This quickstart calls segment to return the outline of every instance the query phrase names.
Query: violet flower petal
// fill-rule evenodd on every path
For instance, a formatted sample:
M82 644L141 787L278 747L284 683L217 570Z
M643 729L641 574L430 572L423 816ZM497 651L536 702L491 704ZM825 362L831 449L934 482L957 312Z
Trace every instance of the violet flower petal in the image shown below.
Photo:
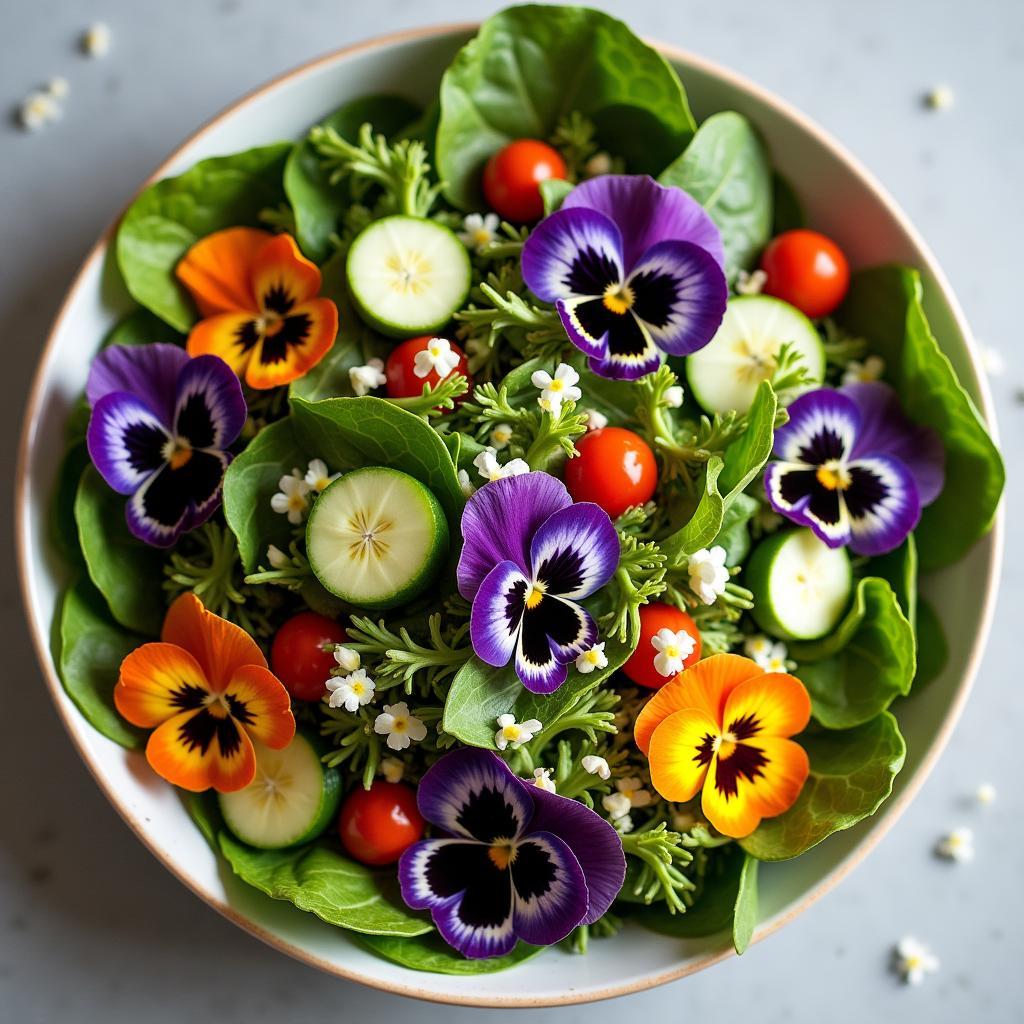
M510 560L496 565L485 578L473 599L470 630L472 645L477 656L486 663L496 667L506 665L512 657L516 647L525 604L525 597L531 585L529 581Z
M898 547L918 524L921 512L921 505L914 478L909 468L899 459L890 456L878 455L851 461L849 468L851 483L843 493L843 499L848 511L851 531L850 548L859 555L872 556L883 554Z
M238 377L228 364L220 358L212 355L200 355L188 361L178 377L174 422L175 433L189 442L193 448L224 450L240 435L247 414L247 407Z
M497 868L487 856L488 846L473 840L445 838L433 838L414 843L404 851L399 861L398 874L403 899L412 909L433 909L465 891L471 880L482 875L492 881Z
M609 580L618 566L620 551L619 537L607 512L591 502L580 502L552 514L537 531L531 543L530 562L534 578L544 584L547 593L576 600L588 597Z
M555 306L567 335L574 346L592 358L604 359L608 357L608 335L607 324L601 323L603 308L603 299L588 296L557 300ZM660 362L660 357L653 346L653 342L649 342L650 355ZM630 317L629 325L635 325L635 319ZM597 319L593 314L593 310L597 311Z
M146 404L168 429L172 426L177 389L178 376L189 360L188 354L180 347L165 342L138 346L110 346L100 352L93 361L86 387L86 395L90 405L94 407L104 395L117 391L125 391L135 395Z
M848 544L851 534L850 523L840 499L840 491L823 488L817 478L817 470L802 463L774 462L768 465L765 472L765 491L772 509L800 526L808 527L829 547L836 548Z
M87 431L87 445L91 459L109 486L120 494L133 494L164 462L164 452L169 436L160 419L140 397L123 391L105 394L94 406Z
M858 406L847 396L831 388L821 388L804 394L788 406L789 421L775 432L773 455L782 461L817 466L831 459L843 459L849 457L861 428L861 419Z
M567 680L569 657L561 660L556 655L563 647L552 641L541 624L537 624L536 633L532 643L528 632L529 624L524 622L524 628L521 632L515 658L515 670L524 687L533 693L548 694L558 689ZM585 623L580 614L579 621L580 631L575 635L586 638ZM570 602L559 602L577 613L582 613L582 609ZM554 605L558 598L545 598L549 605Z
M505 955L515 947L517 940L515 932L511 880L508 872L502 872L502 888L488 889L481 885L475 886L461 897L455 897L432 910L432 918L443 939L469 959L486 959Z
M551 945L566 937L587 915L589 902L587 882L579 862L566 842L555 834L545 831L532 831L517 844L515 857L510 866L514 897L514 927L516 936L526 942L537 945Z
M588 361L589 368L597 375L607 379L618 380L636 380L657 369L661 363L661 354L651 339L648 348L638 355L630 357L616 356L610 353L603 356L591 356Z

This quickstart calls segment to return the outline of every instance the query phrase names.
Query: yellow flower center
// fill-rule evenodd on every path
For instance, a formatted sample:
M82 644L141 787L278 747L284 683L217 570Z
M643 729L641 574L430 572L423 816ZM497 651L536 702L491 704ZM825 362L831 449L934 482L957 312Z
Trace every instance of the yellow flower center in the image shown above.
M188 463L192 456L193 449L187 440L180 438L175 438L167 441L164 447L163 456L173 470L181 469Z
M505 739L513 742L520 739L522 730L519 725L510 725L503 727L502 734Z
M584 657L585 661L596 666L599 659L599 653L592 649L585 652Z
M546 592L546 588L544 584L538 581L532 584L526 596L526 608L531 610L537 607L541 602Z
M664 654L671 659L675 659L680 657L680 652L677 646L669 644L665 649Z
M362 682L356 681L351 684L351 689L353 694L360 696L365 693L365 687Z
M493 864L500 870L507 870L509 866L513 863L516 857L516 849L512 841L505 839L496 839L490 846L488 850L488 855Z
M603 295L603 304L610 311L621 316L631 309L635 301L635 292L627 285L613 284L607 286Z
M735 735L731 731L727 731L714 738L712 746L714 753L721 759L726 759L734 753L737 742Z
M819 467L816 472L817 481L825 488L832 491L846 489L850 486L851 478L847 468L838 460L830 460Z
M393 719L392 728L392 732L399 733L405 732L408 726L408 720L404 717L399 716Z
M481 227L475 230L472 235L473 240L477 246L482 246L491 242L492 238L492 233L486 228Z

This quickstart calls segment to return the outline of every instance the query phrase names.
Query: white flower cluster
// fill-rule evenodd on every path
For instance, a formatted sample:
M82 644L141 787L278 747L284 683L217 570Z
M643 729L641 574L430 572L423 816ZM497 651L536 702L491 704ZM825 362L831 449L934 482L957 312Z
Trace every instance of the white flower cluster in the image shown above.
M566 401L578 402L582 395L582 391L577 385L580 379L578 372L566 363L560 363L556 369L554 376L544 370L536 370L531 377L532 384L542 392L537 401L543 411L556 415L560 412L562 403Z
M725 564L726 552L723 547L716 545L709 549L701 549L688 557L688 574L690 587L705 605L712 605L725 590L731 574Z
M331 474L323 459L313 459L308 464L305 475L297 467L289 474L282 476L279 482L279 491L271 497L271 507L274 512L286 515L290 524L297 525L302 523L310 508L311 500L328 487L340 474ZM268 557L273 568L283 568L288 556L272 545L268 551ZM275 559L284 560L281 565L275 564Z

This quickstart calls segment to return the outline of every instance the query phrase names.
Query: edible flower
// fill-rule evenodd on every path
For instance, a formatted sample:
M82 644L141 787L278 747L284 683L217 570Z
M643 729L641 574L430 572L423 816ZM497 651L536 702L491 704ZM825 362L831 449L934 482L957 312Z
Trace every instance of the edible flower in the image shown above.
M552 769L542 767L534 768L533 780L526 780L529 784L546 791L550 793L557 793L557 788L556 783L551 777L552 773Z
M553 377L545 370L536 370L531 377L532 384L542 392L538 400L544 410L557 415L564 401L578 401L582 395L581 389L576 386L580 378L576 370L565 363L560 363Z
M974 859L974 834L970 828L961 827L954 829L938 841L935 848L938 856L959 863L967 863Z
M712 605L725 590L731 575L725 564L727 553L723 547L716 545L709 549L700 549L689 556L687 569L690 587L705 605Z
M488 446L476 456L473 463L482 478L491 482L519 475L524 475L530 472L530 467L523 458L516 458L503 465L498 462L496 450L492 447Z
M489 437L491 444L495 450L501 450L508 446L512 439L513 435L513 427L507 423L498 423L491 431Z
M386 782L394 784L400 782L404 776L405 766L403 762L396 758L392 757L385 757L380 761L379 769Z
M838 390L825 388L806 393L789 406L789 422L775 432L774 457L765 474L765 491L774 510L797 524L808 527L831 548L848 545L855 553L872 557L897 548L918 523L922 508L937 497L944 483L944 448L935 431L913 424L903 416L896 392L886 384L875 382L850 385Z
M788 651L786 644L781 641L773 641L762 633L749 637L744 644L744 653L767 672L785 672L787 667Z
M442 836L416 842L402 854L398 870L402 896L411 908L429 910L442 938L467 958L479 959L507 954L519 940L536 945L552 945L579 925L593 923L607 911L625 880L625 862L620 839L609 824L583 804L518 778L496 754L476 748L461 748L445 754L424 775L416 792L420 814L442 832Z
M852 360L847 364L840 382L845 385L876 381L881 378L885 370L885 361L880 356L871 354L864 361Z
M458 233L458 237L468 249L478 252L494 241L500 223L498 215L494 213L483 215L479 213L472 213L465 216L462 226L462 230Z
M368 676L365 669L359 668L344 676L327 678L325 686L329 692L329 705L333 708L344 707L349 713L354 713L361 707L372 701L375 691L375 681Z
M317 265L302 256L294 239L288 234L273 235L265 231L248 228L229 228L207 236L192 246L176 267L176 275L193 297L202 318L192 328L186 345L190 355L212 354L221 357L253 389L267 389L286 384L302 376L317 364L333 345L338 327L338 314L334 301L319 297L322 281Z
M997 792L995 786L990 783L982 783L977 788L975 795L976 801L984 806L988 806L994 803L997 797Z
M506 713L497 717L498 729L495 734L495 745L500 750L504 750L510 746L515 750L531 740L543 727L541 721L534 719L530 719L521 723L517 723L514 714Z
M282 476L279 481L279 491L272 495L270 503L273 511L287 516L289 523L296 525L302 523L309 508L309 494L312 489L298 469L293 469L292 473Z
M605 642L600 642L583 651L575 660L575 666L578 672L585 674L606 668L608 664L608 659L605 653Z
M810 699L801 681L785 673L767 673L749 659L724 653L700 661L665 684L643 708L634 725L634 739L641 750L648 756L653 787L668 801L684 804L700 792L702 813L720 833L742 839L756 829L762 818L780 815L794 804L809 774L809 761L804 749L789 738L804 729L810 718Z
M674 676L683 670L685 660L692 654L696 644L695 638L684 629L675 631L663 626L651 639L651 644L656 652L653 664L659 674L668 677Z
M331 474L323 459L314 459L309 462L304 479L310 490L319 493L326 489L332 482L340 477L340 473Z
M925 944L911 936L907 936L898 943L894 951L893 964L896 971L907 984L915 986L920 985L928 974L937 972L940 965L938 959Z
M378 358L372 358L364 365L350 368L349 373L350 383L355 395L359 397L366 396L371 391L386 384L387 379L384 370L384 362Z
M480 489L468 501L461 520L464 543L457 569L458 589L471 604L470 635L476 655L489 665L503 666L513 659L519 679L532 692L551 693L567 679L568 665L597 642L597 627L591 615L578 603L605 584L618 566L620 540L607 513L594 503L573 503L564 483L545 473L535 472L497 480Z
M123 660L113 698L119 714L136 726L153 729L146 746L146 759L157 774L176 786L198 793L211 787L223 793L242 789L253 780L256 769L254 741L272 749L286 748L296 732L287 690L269 669L260 648L243 629L207 610L194 594L187 592L176 599L167 612L159 642L146 643L133 651Z
M620 778L616 782L616 788L619 793L625 795L628 800L632 809L637 809L647 807L653 802L651 794L643 785L643 781L639 777Z
M711 340L725 312L727 292L720 232L700 204L681 189L661 186L648 176L606 175L581 183L568 194L559 210L541 221L526 241L522 254L523 281L540 300L554 303L571 342L588 356L591 369L603 377L634 380L658 368L662 352L679 357L697 351Z
M405 750L413 741L418 742L426 737L426 728L422 720L411 714L405 701L391 705L384 705L383 712L376 717L374 724L374 733L386 736L386 744L390 750Z
M610 777L610 767L606 759L598 755L585 755L581 760L581 764L584 770L589 774L596 775L603 780L608 780Z
M334 648L333 655L335 661L345 674L353 672L359 668L361 663L361 658L359 652L339 644Z
M416 377L425 378L435 372L442 379L446 377L456 369L460 360L460 355L452 350L450 342L446 338L435 337L429 339L426 347L417 352L415 356L413 370Z
M130 497L126 505L127 526L136 537L153 546L170 547L181 535L205 522L220 505L222 477L231 457L227 450L239 435L246 419L246 405L237 379L223 361L211 355L192 359L181 349L172 343L137 346L109 346L93 362L85 391L92 410L87 436L89 453L98 471L114 491Z

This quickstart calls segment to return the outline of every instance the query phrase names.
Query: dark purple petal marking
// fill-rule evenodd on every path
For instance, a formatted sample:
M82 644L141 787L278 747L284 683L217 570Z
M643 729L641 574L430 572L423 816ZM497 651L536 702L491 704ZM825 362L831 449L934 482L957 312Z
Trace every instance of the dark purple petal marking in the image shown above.
M118 391L131 393L151 409L164 426L169 429L173 421L178 376L190 359L185 350L173 344L156 343L142 346L126 346L112 345L100 352L93 361L86 387L87 399L93 408L106 394Z
M589 368L596 374L607 379L624 380L634 380L656 370L661 362L660 353L652 343L645 354L633 357L609 354L603 357L591 356L588 361Z
M590 503L576 503L551 515L534 535L531 546L531 566L535 579L543 583L548 593L572 599L581 599L591 595L611 578L619 563L620 545L618 536L608 514L597 505Z
M131 494L148 480L165 462L165 452L169 437L160 420L147 404L135 396L125 392L111 392L99 399L93 409L87 433L87 445L93 462L109 486L120 494Z
M818 466L829 460L849 458L861 427L860 413L854 402L848 397L833 389L823 388L803 394L788 406L789 422L775 431L774 456L783 461Z
M548 640L552 655L558 664L567 664L574 661L582 652L595 644L598 640L598 628L593 618L584 608L571 602L563 601L574 612L578 625L578 630L566 644L558 636L548 635ZM546 599L550 602L562 600L554 597Z
M637 326L635 320L629 313L617 314L608 309L602 297L585 297L557 301L556 309L570 339L575 346L590 356L602 358L607 357L609 334L614 331L617 338L625 337L632 331L638 336L628 346L644 352L650 343Z
M526 942L538 945L549 945L559 941L581 922L587 913L589 903L586 878L580 865L569 846L553 833L537 831L518 842L510 866L514 895L514 925L517 936Z
M801 464L775 462L767 467L765 475L766 494L773 509L796 524L811 528L820 539L833 548L847 544L850 539L850 523L838 490L825 488L820 485L816 471Z
M244 424L247 410L238 377L228 364L216 356L202 355L190 360L183 369L177 381L177 397L175 409L175 434L188 441L193 448L224 450L238 437Z
M850 465L850 486L843 492L852 534L849 547L858 554L872 557L896 549L917 525L922 510L913 475L901 460L887 456L875 456L858 460Z
M474 651L480 659L493 667L507 664L515 651L530 582L511 561L505 561L496 566L485 578L473 600L470 631Z
M483 959L505 955L513 949L517 941L515 932L511 880L508 872L502 872L502 888L491 893L480 890L467 891L462 898L454 898L431 912L439 932L446 942L469 959ZM507 913L503 919L497 918L502 909Z

